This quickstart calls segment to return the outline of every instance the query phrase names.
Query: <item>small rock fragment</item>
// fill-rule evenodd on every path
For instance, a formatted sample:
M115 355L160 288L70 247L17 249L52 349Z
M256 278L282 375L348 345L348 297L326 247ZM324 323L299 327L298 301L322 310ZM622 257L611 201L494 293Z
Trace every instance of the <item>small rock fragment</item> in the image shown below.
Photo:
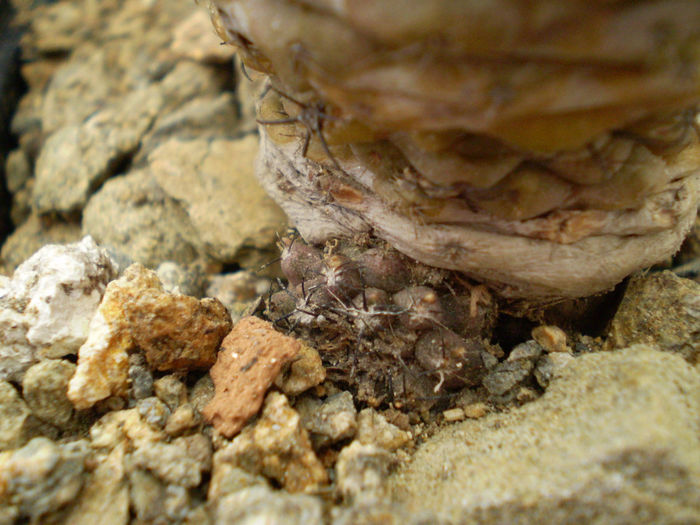
M548 353L559 352L566 352L570 353L571 349L567 345L567 336L563 330L555 326L542 325L534 328L532 331L532 338L539 343Z
M155 273L135 263L125 271L122 277L110 283L96 314L91 321L89 338L80 349L77 371L70 382L68 396L76 408L84 409L111 395L125 396L128 390L129 352L136 347L142 348L150 365L158 370L185 369L208 366L213 363L219 343L230 328L230 318L224 307L216 300L206 299L199 301L192 297L168 294L162 290L162 286Z
M9 383L4 381L0 381L0 451L19 447L23 445L31 438L41 433L41 426L39 422L31 413L30 409L14 387Z
M147 469L164 482L189 487L194 487L200 484L203 474L211 469L211 445L207 437L201 434L195 434L191 436L177 438L170 443L160 442L141 442L131 455L134 466Z
M128 376L130 397L137 401L151 396L153 392L153 377L150 370L148 369L145 357L139 353L134 353L129 356L129 365Z
M38 213L70 213L82 209L93 191L110 176L114 174L114 170L137 149L141 138L145 134L163 103L162 95L156 86L136 89L115 103L97 112L81 124L66 126L51 134L42 148L36 163L32 208Z
M252 486L258 485L267 486L267 480L259 474L254 474L247 471L240 467L235 465L236 456L231 447L225 447L214 453L212 464L212 473L207 496L208 501L213 502L227 495Z
M149 522L153 521L162 515L165 486L158 478L149 472L139 468L134 468L129 473L129 495L130 503L138 519L144 522Z
M619 308L612 321L606 346L607 349L621 348L638 343L643 343L653 345L664 351L677 352L693 365L700 362L700 290L700 284L688 279L681 278L668 271L634 277L630 280Z
M173 411L181 404L187 401L187 388L183 382L174 374L169 374L171 375L163 376L154 382L154 390L157 397L166 404L171 411Z
M202 413L205 406L210 402L214 395L214 384L208 372L197 381L190 391L189 400L190 404L194 407L197 412Z
M210 372L216 391L215 396L205 408L203 414L219 432L228 437L235 435L243 426L249 418L257 412L262 404L265 393L283 366L298 354L301 348L301 343L295 339L276 332L270 323L254 317L247 317L240 320L224 340L216 362Z
M357 412L354 405L351 392L344 391L333 395L322 401L312 397L305 397L298 402L296 408L301 417L303 426L309 433L316 449L320 448L344 439L352 438L357 430Z
M194 244L195 232L186 214L176 202L167 196L148 170L135 169L125 175L110 178L90 199L83 211L82 230L94 237L100 245L107 246L148 267L156 267L164 261L173 261L186 266L197 260L200 254Z
M111 450L119 446L126 440L139 444L147 442L152 443L160 441L164 438L163 434L148 424L141 416L137 408L109 412L97 421L90 429L91 444L93 448Z
M484 416L488 412L488 408L486 404L482 402L475 402L462 407L463 412L466 417L472 419L478 419Z
M336 484L338 492L346 501L360 502L365 503L383 500L386 492L385 483L392 465L395 461L394 457L387 449L371 444L363 444L355 440L340 452L336 466Z
M173 261L164 261L157 267L156 272L165 290L170 293L188 295L188 296L201 297L203 288L203 282L205 277L201 269L195 265L191 265L187 267Z
M128 353L134 345L129 323L125 317L125 310L131 300L137 297L145 290L151 288L161 289L161 285L154 272L147 270L142 265L134 264L128 268L121 277L108 285L101 303L91 322L88 338L79 351L79 358L76 372L69 384L68 397L77 409L87 409L97 402L111 395L125 395L127 391L128 367Z
M89 453L88 442L84 440L58 445L46 438L39 437L32 440L25 446L5 456L0 457L0 506L8 505L16 507L20 516L27 517L39 524L41 517L64 506L73 501L83 486L85 461Z
M34 415L44 421L60 428L64 427L71 419L74 411L72 403L67 398L68 383L76 368L74 364L68 361L51 359L39 362L27 370L22 381L22 390L24 399Z
M528 377L532 369L532 364L528 361L520 361L514 362L504 361L495 367L483 380L483 384L490 394L500 396L506 393L523 380Z
M560 374L562 370L576 359L572 355L565 353L559 352L557 353L553 353L543 356L538 360L534 371L534 375L538 383L542 388L546 388L554 377Z
M200 423L200 417L192 405L188 403L184 403L177 408L170 416L168 419L164 429L165 433L171 436L178 436L187 430L196 426Z
M237 272L224 274L212 275L209 279L209 283L206 289L206 296L217 298L226 306L235 322L239 320L258 297L266 293L270 288L270 280L266 278L262 278L249 271L242 270Z
M253 176L254 161L258 150L258 137L250 134L238 139L188 140L170 139L153 150L148 157L151 172L165 193L179 202L186 211L197 234L194 239L202 251L214 256L219 261L234 262L243 246L265 248L274 244L274 233L284 228L286 218L280 209L258 184Z
M214 513L214 525L264 524L307 525L320 525L324 524L321 500L313 496L302 494L289 494L273 490L264 486L254 486L230 494L217 501Z
M210 16L205 10L200 8L173 28L173 40L169 47L173 52L185 58L202 62L214 62L223 63L232 60L236 50L232 46L224 45L212 30L212 24Z
M86 339L90 320L98 306L108 282L116 276L116 267L104 250L98 248L89 236L81 241L70 245L49 245L44 247L17 268L12 279L0 283L0 378L20 381L23 373L40 355L47 357L58 357L76 352Z
M325 469L313 451L307 431L303 428L299 414L289 406L288 399L282 394L273 392L268 395L260 418L254 426L248 426L230 443L228 453L232 459L232 463L254 473L260 473L279 482L288 492L312 491L328 481Z
M282 370L275 380L275 385L288 396L296 396L317 385L322 383L326 377L326 372L323 366L321 358L316 349L304 343L302 343L299 353L291 362L287 368Z
M357 441L364 445L373 445L391 451L393 451L408 443L412 438L410 433L402 430L387 421L385 417L372 408L366 408L361 411L358 416L358 429L356 437Z
M141 417L150 425L156 429L162 429L165 425L171 413L171 412L167 405L157 397L149 397L139 401L136 407Z
M129 517L129 498L128 487L124 477L124 445L122 444L108 454L99 456L96 460L97 465L90 477L86 479L85 486L76 503L66 518L64 523L74 525L93 525L97 523L101 525L127 525Z
M445 421L450 422L459 421L463 420L466 416L464 410L458 407L443 411L442 414Z
M208 368L215 362L217 349L222 340L231 329L230 317L224 306L216 299L207 298L199 300L193 297L168 293L156 288L148 288L124 305L124 311L134 343L145 352L146 358L151 368L161 371L170 370L186 370L194 368Z

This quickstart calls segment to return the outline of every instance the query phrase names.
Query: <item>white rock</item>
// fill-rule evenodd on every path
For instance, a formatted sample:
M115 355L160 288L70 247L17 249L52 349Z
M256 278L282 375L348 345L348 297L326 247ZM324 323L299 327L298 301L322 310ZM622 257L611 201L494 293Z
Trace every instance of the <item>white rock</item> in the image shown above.
M82 241L68 245L46 245L17 268L11 280L3 279L0 283L0 379L19 381L25 370L40 357L54 358L75 353L87 338L89 323L97 308L108 282L117 276L117 267L104 250L100 249L90 237L85 237Z

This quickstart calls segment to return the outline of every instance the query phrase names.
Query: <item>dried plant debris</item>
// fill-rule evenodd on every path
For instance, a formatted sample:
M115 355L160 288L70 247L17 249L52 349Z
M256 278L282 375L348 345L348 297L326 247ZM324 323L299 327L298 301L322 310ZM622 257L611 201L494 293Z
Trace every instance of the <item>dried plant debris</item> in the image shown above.
M382 243L364 245L340 241L328 242L323 249L305 243L299 236L292 235L281 239L281 266L289 283L267 297L265 316L281 329L296 333L318 350L331 380L354 388L358 401L375 407L388 404L401 407L429 407L449 393L464 387L479 385L491 360L489 338L497 317L497 303L484 288L446 272L418 264Z

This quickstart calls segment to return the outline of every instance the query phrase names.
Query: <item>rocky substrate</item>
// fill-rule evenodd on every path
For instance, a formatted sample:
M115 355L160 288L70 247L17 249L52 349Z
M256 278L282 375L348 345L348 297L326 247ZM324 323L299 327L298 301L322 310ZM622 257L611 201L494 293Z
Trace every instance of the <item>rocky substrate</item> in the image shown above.
M256 84L234 73L232 52L214 37L206 11L188 2L59 2L31 9L18 0L19 21L25 23L22 72L30 88L11 122L19 144L5 163L15 231L2 244L0 286L0 523L110 524L371 523L582 523L690 523L700 515L700 295L697 227L668 268L676 270L637 274L608 295L547 305L502 300L486 287L453 272L418 264L370 235L312 245L286 230L284 216L251 177L258 143L250 94Z

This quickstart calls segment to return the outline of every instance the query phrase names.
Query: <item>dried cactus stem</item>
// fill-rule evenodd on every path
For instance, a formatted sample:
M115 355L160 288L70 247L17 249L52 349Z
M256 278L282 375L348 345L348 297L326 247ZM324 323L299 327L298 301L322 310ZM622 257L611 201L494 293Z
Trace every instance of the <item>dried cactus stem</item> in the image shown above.
M320 163L301 155L300 139L278 144L269 136L265 126L260 126L261 146L257 170L258 177L268 193L279 203L306 240L312 243L321 243L332 237L350 237L362 233L373 233L405 254L426 264L460 271L476 279L487 282L503 296L533 298L580 297L608 290L632 272L647 267L672 254L677 250L694 221L698 203L698 174L694 173L673 181L656 193L649 196L639 210L600 212L608 222L619 225L619 231L584 237L574 242L565 243L513 234L485 230L478 224L430 224L419 220L409 207L402 208L381 198L373 189L373 174L349 155L338 159L342 170L336 169L330 162ZM644 229L644 217L656 225Z

